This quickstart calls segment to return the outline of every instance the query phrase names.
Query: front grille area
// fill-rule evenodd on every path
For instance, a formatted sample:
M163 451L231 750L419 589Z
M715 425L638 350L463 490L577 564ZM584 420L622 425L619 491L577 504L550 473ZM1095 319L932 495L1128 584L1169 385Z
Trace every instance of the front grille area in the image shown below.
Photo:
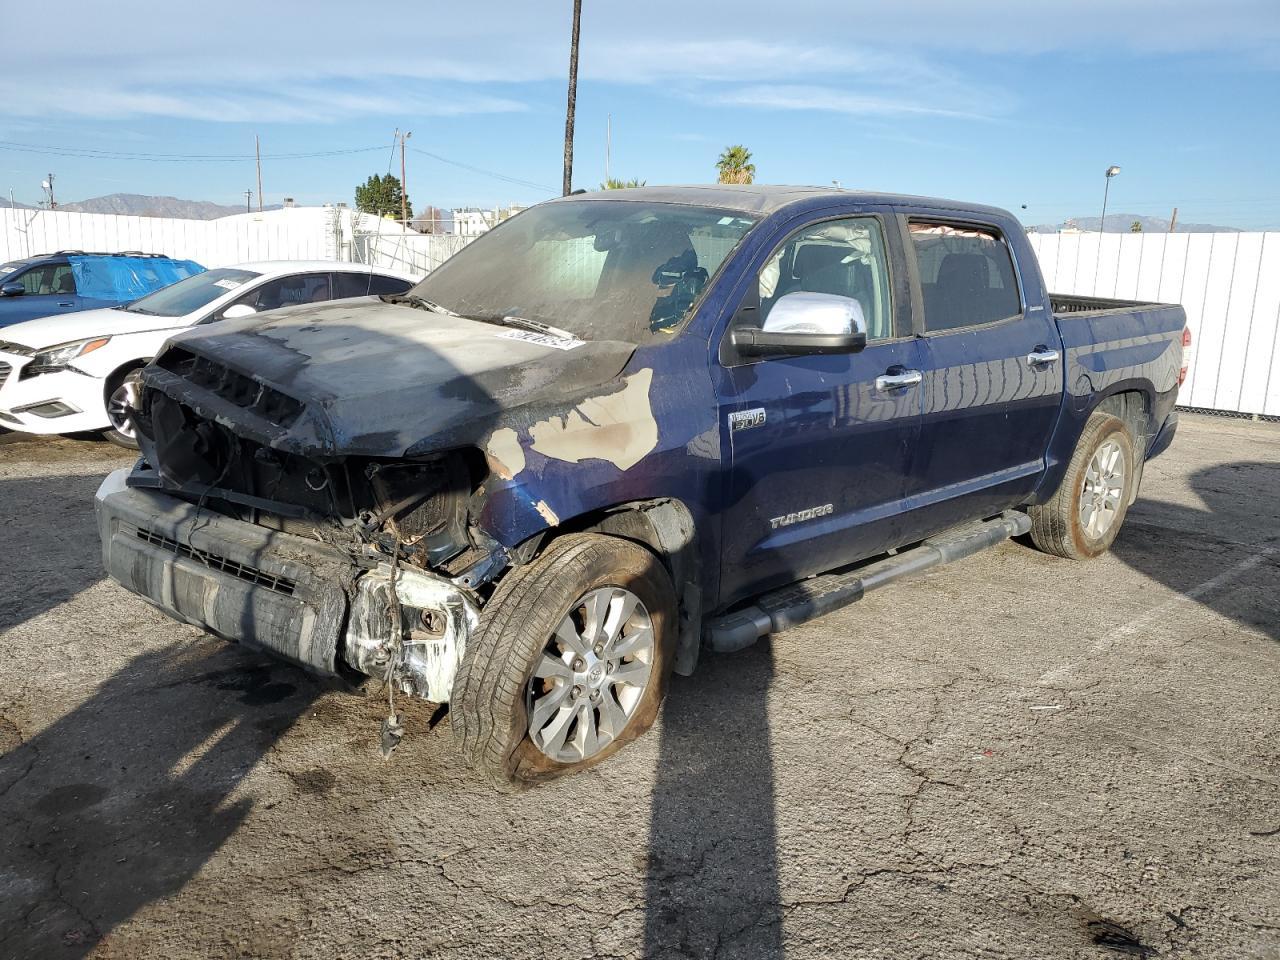
M271 574L259 568L237 562L217 554L197 549L150 530L139 527L134 530L138 539L148 544L186 558L194 560L210 568L286 596L293 596L296 588L296 581L285 577Z
M157 362L159 366L220 397L271 422L287 428L293 425L302 414L304 406L301 402L275 389L260 383L252 378L232 370L222 364L176 346L162 355Z
M0 362L0 387L3 387L11 374L12 368L10 364L2 362Z

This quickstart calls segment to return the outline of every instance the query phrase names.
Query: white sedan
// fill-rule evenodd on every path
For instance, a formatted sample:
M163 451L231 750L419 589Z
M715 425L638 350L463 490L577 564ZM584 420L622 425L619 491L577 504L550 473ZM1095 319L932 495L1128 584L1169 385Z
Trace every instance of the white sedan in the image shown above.
M135 404L139 373L173 333L190 326L300 304L371 295L404 293L416 278L396 271L319 261L276 261L244 264L205 271L121 307L85 311L27 321L0 330L0 427L36 434L61 434L97 430L124 447L136 448L133 426L126 411Z

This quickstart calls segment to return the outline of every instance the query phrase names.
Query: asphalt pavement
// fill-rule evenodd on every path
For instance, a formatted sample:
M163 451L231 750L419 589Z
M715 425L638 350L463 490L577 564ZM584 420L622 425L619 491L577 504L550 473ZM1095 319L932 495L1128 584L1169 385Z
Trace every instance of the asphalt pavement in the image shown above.
M102 476L131 458L102 441L0 435L0 956L13 958L238 957L753 957L1280 958L1280 424L1185 416L1173 449L1148 466L1143 493L1109 557L1077 565L1010 543L871 595L851 607L732 656L705 656L694 678L677 678L653 732L593 771L512 797L496 795L463 768L448 723L411 708L406 739L389 762L376 749L385 702L332 689L300 671L178 625L103 578L91 497Z

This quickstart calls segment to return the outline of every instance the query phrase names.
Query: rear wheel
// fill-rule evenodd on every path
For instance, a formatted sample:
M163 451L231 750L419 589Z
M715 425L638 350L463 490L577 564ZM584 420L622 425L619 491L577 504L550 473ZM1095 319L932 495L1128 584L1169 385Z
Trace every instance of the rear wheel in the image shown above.
M119 374L109 383L106 398L106 411L111 426L103 434L111 442L128 449L138 450L135 427L128 415L128 410L137 409L140 397L142 367L136 367Z
M1031 507L1028 512L1032 522L1031 537L1036 546L1045 552L1066 558L1080 560L1096 557L1110 548L1123 522L1137 482L1136 462L1133 439L1125 423L1114 415L1098 412L1089 417L1058 491L1046 504Z
M673 653L676 624L675 593L665 569L651 552L627 540L594 534L579 534L559 538L533 563L510 572L483 611L480 627L468 646L455 683L451 709L452 727L468 763L501 789L506 790L582 770L612 755L652 725L664 694Z

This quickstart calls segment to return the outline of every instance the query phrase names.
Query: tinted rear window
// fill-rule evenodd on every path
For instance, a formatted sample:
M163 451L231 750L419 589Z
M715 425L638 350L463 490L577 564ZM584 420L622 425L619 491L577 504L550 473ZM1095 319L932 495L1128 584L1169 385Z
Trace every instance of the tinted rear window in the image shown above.
M1010 253L1004 239L997 232L939 223L912 222L909 227L916 253L925 308L925 326L928 331L949 330L1006 319L1021 313L1021 302Z

